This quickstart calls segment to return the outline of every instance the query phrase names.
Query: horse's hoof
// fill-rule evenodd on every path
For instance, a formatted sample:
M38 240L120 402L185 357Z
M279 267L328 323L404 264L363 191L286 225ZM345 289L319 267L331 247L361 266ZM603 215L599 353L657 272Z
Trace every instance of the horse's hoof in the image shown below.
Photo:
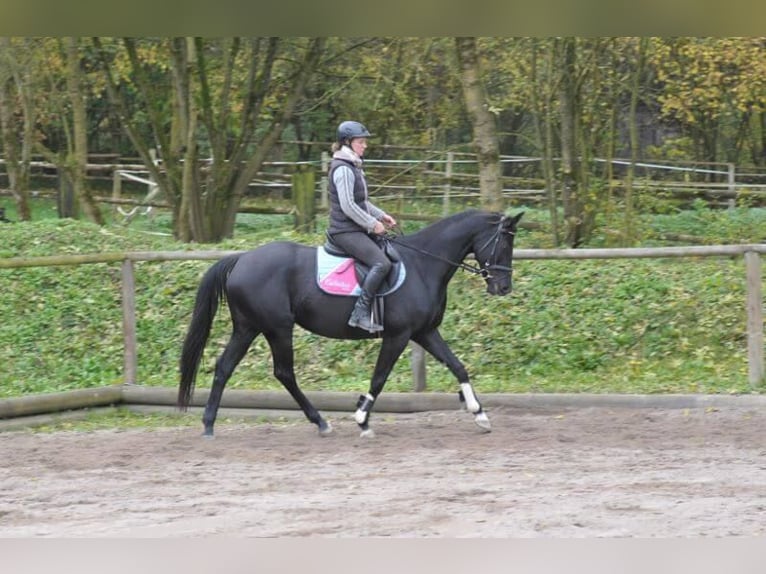
M331 424L328 422L324 421L322 422L324 423L319 425L319 435L322 436L327 436L331 435L333 430Z
M201 435L203 439L208 440L213 440L215 437L213 433L211 432L205 432Z
M367 428L367 429L361 431L360 436L362 438L366 439L375 437L375 433L374 432L371 428Z
M474 420L475 424L484 432L487 433L491 432L491 424L488 417L485 412L481 412L476 414Z

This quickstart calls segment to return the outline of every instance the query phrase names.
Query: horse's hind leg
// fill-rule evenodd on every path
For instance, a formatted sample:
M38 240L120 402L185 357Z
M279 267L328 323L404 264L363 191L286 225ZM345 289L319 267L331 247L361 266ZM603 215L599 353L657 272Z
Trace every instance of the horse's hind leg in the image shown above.
M246 353L258 333L257 331L235 325L233 332L223 352L216 361L215 372L211 390L205 409L203 417L204 431L203 436L211 438L214 436L214 425L220 404L223 391L234 370Z
M298 386L294 370L294 358L292 334L292 329L278 332L264 333L271 348L274 368L274 375L284 386L303 411L308 420L317 425L320 435L326 436L332 432L331 425L324 419Z
M491 425L488 417L475 394L466 369L462 363L453 353L438 331L435 329L413 338L414 341L420 345L440 362L446 365L457 379L461 389L459 396L461 402L466 409L473 414L475 423L485 432L491 432Z

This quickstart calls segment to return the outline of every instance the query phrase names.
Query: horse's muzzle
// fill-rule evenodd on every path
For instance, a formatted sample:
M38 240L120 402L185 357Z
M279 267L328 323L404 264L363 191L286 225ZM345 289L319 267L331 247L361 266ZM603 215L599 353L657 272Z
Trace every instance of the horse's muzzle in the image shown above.
M512 286L511 281L495 282L490 281L487 285L487 291L490 295L494 295L503 296L510 294L512 290Z

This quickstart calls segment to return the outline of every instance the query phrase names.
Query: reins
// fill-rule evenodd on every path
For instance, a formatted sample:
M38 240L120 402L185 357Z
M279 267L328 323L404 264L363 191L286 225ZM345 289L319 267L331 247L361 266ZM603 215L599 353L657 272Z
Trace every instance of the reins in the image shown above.
M400 227L396 226L400 233L398 234L388 234L382 235L384 239L398 245L403 246L427 256L441 261L458 268L483 277L488 279L490 271L496 270L512 272L512 267L494 264L490 264L490 260L495 253L501 234L501 224L499 224L497 229L494 234L490 237L478 251L485 249L490 243L494 241L491 254L484 266L476 266L462 262L457 262L412 245L399 241L398 237L403 234Z
M425 250L399 241L397 235L393 235L385 234L384 239L401 246L406 247L419 253L441 261L453 266L475 274L484 274L485 272L482 268L461 262L456 262L449 259Z

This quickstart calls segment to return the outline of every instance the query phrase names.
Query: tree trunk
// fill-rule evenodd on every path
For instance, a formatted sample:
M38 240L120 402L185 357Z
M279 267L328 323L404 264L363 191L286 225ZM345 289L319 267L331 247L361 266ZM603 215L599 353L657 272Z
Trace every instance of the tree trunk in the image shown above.
M766 111L761 111L758 113L760 126L760 154L754 154L754 164L762 167L766 166Z
M24 84L20 69L12 50L10 39L3 36L0 40L0 127L3 152L10 190L15 202L18 219L24 221L31 220L31 212L29 204L29 175L31 154L30 153L33 121L30 116L33 112L33 108L29 106L28 89ZM21 146L19 144L19 127L15 119L16 111L14 104L14 90L19 94L23 122Z
M179 239L186 242L195 240L203 242L208 240L209 234L204 224L199 189L197 147L197 111L192 91L196 60L194 38L177 39L172 49L173 75L175 84L173 126L173 135L171 139L171 148L184 150L184 159L181 182L181 198L176 221L176 234Z
M83 74L81 66L77 39L69 36L66 41L67 81L68 95L72 109L73 127L73 145L67 165L66 172L71 181L74 193L81 207L89 220L99 225L104 225L104 218L87 185L86 178L88 148L87 143L87 117L85 99L83 95L82 78Z
M541 156L541 169L545 183L545 187L551 226L551 233L553 244L556 248L560 243L558 213L553 162L553 132L552 119L550 110L552 105L551 90L549 84L544 86L538 75L538 43L535 39L532 49L531 64L531 84L532 88L530 100L533 111L533 120L537 142L537 146ZM553 49L549 47L549 73L553 68Z
M630 103L628 119L630 146L630 160L625 179L625 197L624 246L631 246L636 238L636 230L634 208L633 183L635 168L638 158L640 144L637 120L637 108L640 95L640 80L643 73L648 42L647 38L641 37L639 41L637 61L631 83Z
M614 162L617 142L619 138L618 130L620 91L615 83L610 81L607 86L607 94L606 101L608 106L606 128L604 140L604 147L603 156L605 160L603 165L602 178L605 182L605 196L603 200L603 208L606 223L610 221L615 212L614 189ZM613 48L609 53L609 69L617 69L619 65L616 57L616 53ZM608 234L606 246L610 246L611 242Z
M576 54L575 37L567 37L560 40L561 58L560 64L561 74L560 99L562 199L564 206L564 218L566 227L565 242L569 247L577 247L583 240L582 233L583 219L580 207L580 184L579 179L580 173L577 146L576 125L577 119Z
M19 157L17 133L14 120L13 97L13 87L10 80L0 79L0 126L2 133L3 154L8 181L9 188L16 204L18 219L26 221L31 219L31 214L29 206L29 196L28 187L25 183L24 172Z
M494 115L489 111L487 98L482 84L476 38L472 37L455 37L457 58L460 67L465 105L473 127L473 136L479 168L479 179L482 207L489 210L498 211L505 209L502 194L502 183L496 123Z

